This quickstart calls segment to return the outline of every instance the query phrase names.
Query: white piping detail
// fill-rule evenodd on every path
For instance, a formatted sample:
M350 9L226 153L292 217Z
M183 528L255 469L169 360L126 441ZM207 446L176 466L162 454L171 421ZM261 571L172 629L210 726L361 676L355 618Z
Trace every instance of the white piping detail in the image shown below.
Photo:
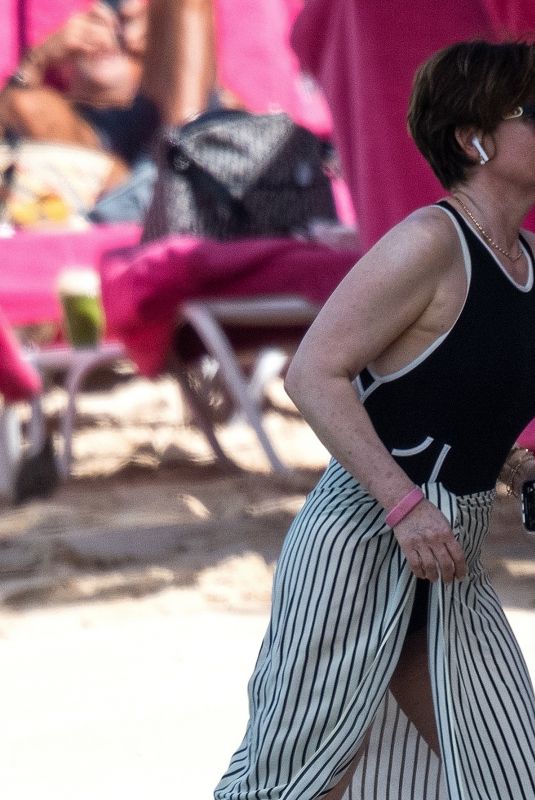
M424 451L435 440L431 437L427 436L421 443L411 448L396 448L392 449L391 453L393 456L404 457L415 455Z
M367 388L363 393L361 397L361 402L365 403L365 401L375 389L379 387L380 383L377 379L374 379L374 380ZM369 367L368 370L369 372Z
M423 352L407 365L396 371L383 376L376 373L370 365L366 367L376 383L369 387L367 391L366 397L379 385L396 379L403 376L411 371L433 353L447 337L451 332L460 318L466 304L470 287L472 270L470 252L464 235L460 225L457 220L449 209L437 205L436 208L440 209L449 216L457 232L460 241L467 280L466 294L464 300L457 316L450 328L433 342Z
M526 257L528 264L528 278L526 284L523 285L516 282L499 260L495 252L488 243L487 243L476 229L470 226L470 229L490 254L500 270L515 288L522 292L527 293L532 289L534 280L533 269L533 264L531 255L520 240L519 243L522 251Z
M442 449L439 455L429 478L429 482L433 482L437 481L438 475L441 469L445 459L451 449L451 445L445 444Z
M356 387L357 391L358 394L361 401L362 402L365 392L360 375L357 375L354 382L354 386Z
M528 243L527 247L520 241L520 246L526 255L528 262L529 271L528 280L526 284L525 292L529 292L532 288L534 279L533 274L534 269L533 262L533 252Z
M526 257L528 264L528 279L524 287L517 287L522 291L527 293L533 288L534 280L534 271L533 256L530 248L525 247L525 245L520 241L520 245Z

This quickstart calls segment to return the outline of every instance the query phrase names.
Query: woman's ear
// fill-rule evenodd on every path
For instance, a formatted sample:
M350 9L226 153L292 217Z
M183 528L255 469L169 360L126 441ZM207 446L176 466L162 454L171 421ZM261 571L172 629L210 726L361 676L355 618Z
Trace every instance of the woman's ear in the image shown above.
M486 164L490 160L491 156L489 155L487 142L483 143L486 137L477 129L471 127L469 128L457 128L455 131L455 136L458 143L462 149L475 163L477 162L482 165Z

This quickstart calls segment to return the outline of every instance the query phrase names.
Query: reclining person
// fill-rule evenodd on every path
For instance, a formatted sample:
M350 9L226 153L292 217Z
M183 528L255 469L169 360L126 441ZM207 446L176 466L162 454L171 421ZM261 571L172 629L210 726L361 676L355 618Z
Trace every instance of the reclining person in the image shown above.
M114 162L104 189L124 188L142 193L140 217L148 200L155 170L146 165L150 158L152 141L160 123L177 124L204 107L205 99L199 97L199 82L203 89L214 82L213 68L208 59L199 58L203 40L212 35L212 9L209 0L152 0L150 7L142 0L120 0L117 11L104 2L95 2L85 11L73 14L61 28L28 52L0 95L0 136L8 133L34 141L50 141L81 146L108 153ZM195 78L190 85L182 80L178 89L179 77L183 70L193 71ZM180 47L180 41L192 42L192 46ZM200 83L196 77L200 70L205 77ZM116 211L123 220L124 208Z

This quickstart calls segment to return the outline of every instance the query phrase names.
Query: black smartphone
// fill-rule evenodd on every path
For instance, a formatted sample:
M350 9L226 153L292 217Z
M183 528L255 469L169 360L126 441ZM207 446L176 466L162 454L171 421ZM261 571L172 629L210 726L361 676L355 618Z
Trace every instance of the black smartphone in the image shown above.
M528 532L535 532L535 480L530 480L523 483L521 499L523 525Z

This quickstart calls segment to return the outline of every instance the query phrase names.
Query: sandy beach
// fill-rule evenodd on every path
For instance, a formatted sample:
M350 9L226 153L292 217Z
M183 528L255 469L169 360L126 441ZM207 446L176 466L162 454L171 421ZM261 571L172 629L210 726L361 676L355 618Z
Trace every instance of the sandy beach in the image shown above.
M33 501L19 508L2 507L0 518L0 661L1 665L0 782L7 799L132 800L151 797L205 800L242 735L246 719L246 686L267 620L273 567L287 526L327 462L327 454L284 395L280 380L270 386L266 423L281 457L294 471L289 477L272 476L250 429L237 419L221 428L222 443L238 464L234 472L217 465L198 431L190 425L175 383L167 378L152 382L137 378L82 393L74 446L74 474L50 499ZM486 562L535 677L535 539L523 534L517 503L499 492ZM64 392L55 388L47 398L47 412L52 418L64 403Z

